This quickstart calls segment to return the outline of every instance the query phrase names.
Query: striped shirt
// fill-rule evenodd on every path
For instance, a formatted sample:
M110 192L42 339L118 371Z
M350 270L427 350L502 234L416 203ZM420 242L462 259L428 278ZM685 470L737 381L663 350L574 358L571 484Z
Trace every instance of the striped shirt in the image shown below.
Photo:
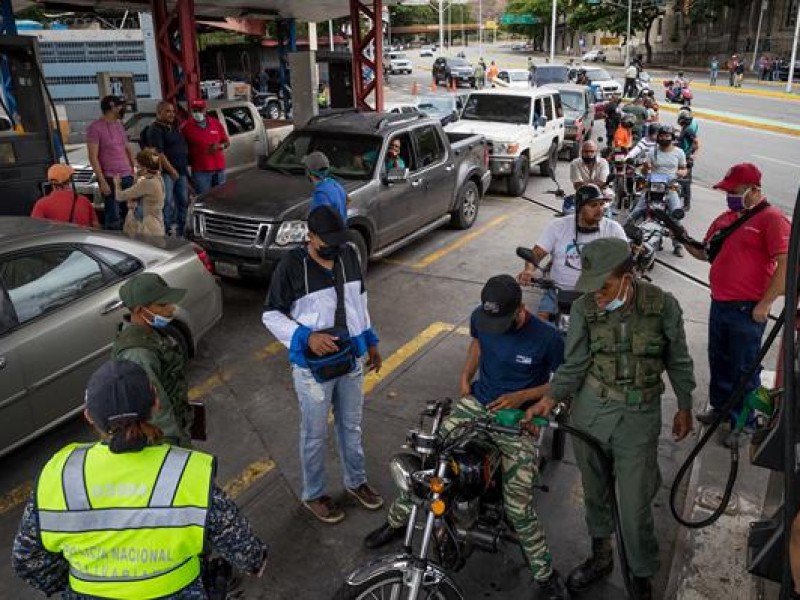
M629 153L626 158L629 159L635 159L646 156L654 150L657 144L655 140L651 140L647 137L643 137Z

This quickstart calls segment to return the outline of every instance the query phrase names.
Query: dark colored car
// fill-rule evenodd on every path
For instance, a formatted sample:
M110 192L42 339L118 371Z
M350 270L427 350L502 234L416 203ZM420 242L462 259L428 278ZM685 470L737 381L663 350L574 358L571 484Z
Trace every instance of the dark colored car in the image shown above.
M433 81L438 85L467 85L471 87L475 87L475 77L473 65L464 59L458 58L440 57L435 60L432 69L432 73Z
M554 83L571 83L570 75L571 69L568 65L536 65L534 72L534 85L539 86Z
M595 95L590 87L572 84L550 84L546 87L553 87L559 91L565 119L565 137L562 149L567 151L570 160L578 158L580 150L580 145L591 137L593 127L595 119L595 110L594 105Z

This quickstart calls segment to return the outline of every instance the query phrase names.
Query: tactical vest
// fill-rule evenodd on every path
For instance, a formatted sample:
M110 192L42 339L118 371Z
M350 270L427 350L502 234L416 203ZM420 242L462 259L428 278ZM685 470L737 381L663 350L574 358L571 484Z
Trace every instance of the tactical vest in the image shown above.
M113 454L104 443L91 444L72 444L59 451L45 466L37 483L36 506L43 546L50 552L63 555L69 564L69 586L75 593L103 598L140 600L156 598L177 593L199 577L213 474L213 459L210 455L164 444L129 453Z
M183 356L177 344L171 337L161 334L157 330L137 325L129 325L122 328L118 333L114 343L113 352L113 357L120 360L122 352L129 349L140 348L154 352L158 357L161 367L160 383L168 396L179 425L183 430L188 430L192 422L193 413L188 403L188 385L185 375L185 365Z
M660 288L644 282L636 282L634 310L620 318L617 313L608 313L599 309L592 294L586 296L586 318L589 326L590 350L593 359L588 373L608 389L609 395L622 393L640 401L650 401L660 396L664 389L661 377L665 369L664 354L667 344L662 325L662 317L665 301L665 294Z

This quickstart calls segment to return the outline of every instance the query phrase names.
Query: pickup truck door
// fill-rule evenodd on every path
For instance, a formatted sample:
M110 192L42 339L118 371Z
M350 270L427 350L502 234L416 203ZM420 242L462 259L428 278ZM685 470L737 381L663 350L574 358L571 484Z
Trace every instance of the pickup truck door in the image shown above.
M416 128L413 132L415 151L419 168L414 177L423 178L421 186L424 190L424 194L414 196L412 200L412 210L416 217L414 221L416 229L440 217L450 211L455 185L457 157L453 155L448 142L444 137L443 131L438 127L431 124Z
M226 152L227 173L231 175L248 168L256 167L259 154L267 154L264 145L264 131L263 124L258 114L253 112L248 104L226 107L218 109L221 114L221 121L225 124L230 142L230 147Z
M379 154L381 161L375 169L381 181L381 185L378 195L378 245L382 248L408 235L414 228L413 199L424 194L424 186L422 178L416 173L416 159L413 153L414 149L409 134L399 134L399 138L403 147L401 154L409 171L409 176L406 181L385 183L386 170L385 165L386 148L391 140L386 141Z
M544 117L544 110L542 98L535 98L533 109L531 116L531 122L529 130L531 131L530 156L532 165L538 164L546 157L549 146L549 142L546 136L546 128L542 126L542 117Z

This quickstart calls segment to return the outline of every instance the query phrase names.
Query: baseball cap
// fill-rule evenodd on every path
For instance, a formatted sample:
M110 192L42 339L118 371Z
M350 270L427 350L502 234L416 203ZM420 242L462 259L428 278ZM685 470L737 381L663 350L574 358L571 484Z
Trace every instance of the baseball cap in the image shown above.
M125 105L126 103L125 99L122 97L114 95L109 95L102 98L100 104L102 112L106 112L114 107Z
M575 286L576 291L585 293L594 292L602 288L606 280L616 268L622 265L631 255L629 244L626 240L615 238L601 238L588 243L581 251L581 262L582 270Z
M205 100L200 99L196 99L191 101L190 106L190 110L205 110L207 105L205 101Z
M308 219L308 231L320 237L325 244L333 246L337 246L346 243L350 238L349 232L345 223L342 217L338 211L332 207L327 205L321 205L310 212Z
M60 184L67 183L73 175L75 171L71 166L60 163L55 163L48 168L47 175L48 181Z
M757 166L751 163L740 163L731 167L725 176L721 181L714 185L714 189L719 189L728 192L733 192L735 188L741 185L761 186L761 180L762 176L761 172Z
M188 290L170 287L163 278L154 273L143 273L133 277L120 288L120 298L125 306L130 309L139 306L144 306L152 304L175 304L180 302Z
M500 334L508 331L516 317L519 308L522 302L522 291L516 280L510 275L505 274L491 277L484 286L481 293L481 305L477 317L476 326L479 331L486 333Z
M146 372L135 362L124 360L113 360L107 362L93 373L88 382L85 394L86 408L93 422L104 432L109 432L115 424L134 421L146 421L150 418L155 400L155 394Z
M326 171L330 169L330 164L329 160L325 154L319 151L315 151L305 156L301 162L310 172L315 174Z

